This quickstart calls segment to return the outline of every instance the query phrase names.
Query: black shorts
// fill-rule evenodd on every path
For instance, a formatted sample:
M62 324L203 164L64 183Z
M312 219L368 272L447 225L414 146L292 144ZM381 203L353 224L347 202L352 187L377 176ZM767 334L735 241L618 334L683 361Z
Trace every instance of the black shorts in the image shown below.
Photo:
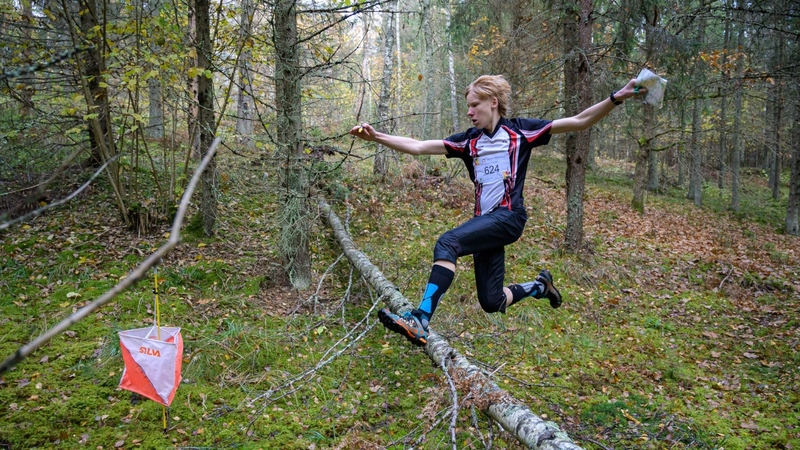
M443 234L438 240L434 249L434 260L446 260L455 264L458 257L473 254L474 268L478 298L483 309L488 312L505 312L506 297L503 292L505 271L504 258L504 247L516 241L521 237L527 218L525 211L513 211L505 209L498 209L487 214L474 217L463 224Z

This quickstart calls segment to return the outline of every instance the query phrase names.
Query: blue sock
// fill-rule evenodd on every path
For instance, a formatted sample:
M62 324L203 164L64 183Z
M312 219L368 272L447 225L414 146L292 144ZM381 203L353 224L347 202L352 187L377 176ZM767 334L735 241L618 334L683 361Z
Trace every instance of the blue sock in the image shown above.
M452 271L440 265L433 265L424 296L417 310L421 319L424 320L423 325L426 326L436 309L441 298L453 281L455 273Z

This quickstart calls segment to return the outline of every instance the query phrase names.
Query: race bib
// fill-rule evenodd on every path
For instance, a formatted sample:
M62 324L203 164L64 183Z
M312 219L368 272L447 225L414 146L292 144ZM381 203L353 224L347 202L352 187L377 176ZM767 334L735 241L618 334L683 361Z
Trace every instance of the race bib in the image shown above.
M482 157L474 158L473 162L476 181L482 184L490 184L499 182L511 177L510 163L509 156L505 151L500 153Z

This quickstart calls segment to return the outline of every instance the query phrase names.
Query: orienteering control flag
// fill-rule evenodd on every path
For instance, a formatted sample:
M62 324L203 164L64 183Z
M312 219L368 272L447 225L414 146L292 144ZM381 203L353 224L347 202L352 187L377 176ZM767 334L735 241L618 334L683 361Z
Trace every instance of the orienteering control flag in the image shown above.
M158 339L159 328L151 327L123 331L119 333L122 354L125 366L119 387L139 394L164 405L169 406L173 399L181 380L181 368L183 348L183 343L179 327L160 327L161 340Z

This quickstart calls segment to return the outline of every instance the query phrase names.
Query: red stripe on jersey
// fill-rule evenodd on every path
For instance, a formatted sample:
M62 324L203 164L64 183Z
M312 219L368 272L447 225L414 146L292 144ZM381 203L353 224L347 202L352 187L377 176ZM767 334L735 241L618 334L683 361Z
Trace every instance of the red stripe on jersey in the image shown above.
M521 131L526 140L530 143L536 140L540 136L548 132L552 126L552 122L545 127L538 130L532 131L534 132L523 130Z
M481 214L481 204L480 199L482 191L482 184L478 183L474 183L475 185L475 196L476 198L474 214L476 216L480 216Z
M510 162L511 176L510 180L506 180L504 183L504 194L499 206L510 210L512 208L511 195L510 195L516 182L518 167L518 157L521 141L521 136L509 127L503 126L509 137L509 144L508 153Z
M467 141L454 142L446 140L442 140L443 144L447 147L452 150L460 153L464 153L465 152L465 148L469 145L469 142Z
M478 141L480 140L481 136L469 140L469 150L470 156L474 158L478 156Z

